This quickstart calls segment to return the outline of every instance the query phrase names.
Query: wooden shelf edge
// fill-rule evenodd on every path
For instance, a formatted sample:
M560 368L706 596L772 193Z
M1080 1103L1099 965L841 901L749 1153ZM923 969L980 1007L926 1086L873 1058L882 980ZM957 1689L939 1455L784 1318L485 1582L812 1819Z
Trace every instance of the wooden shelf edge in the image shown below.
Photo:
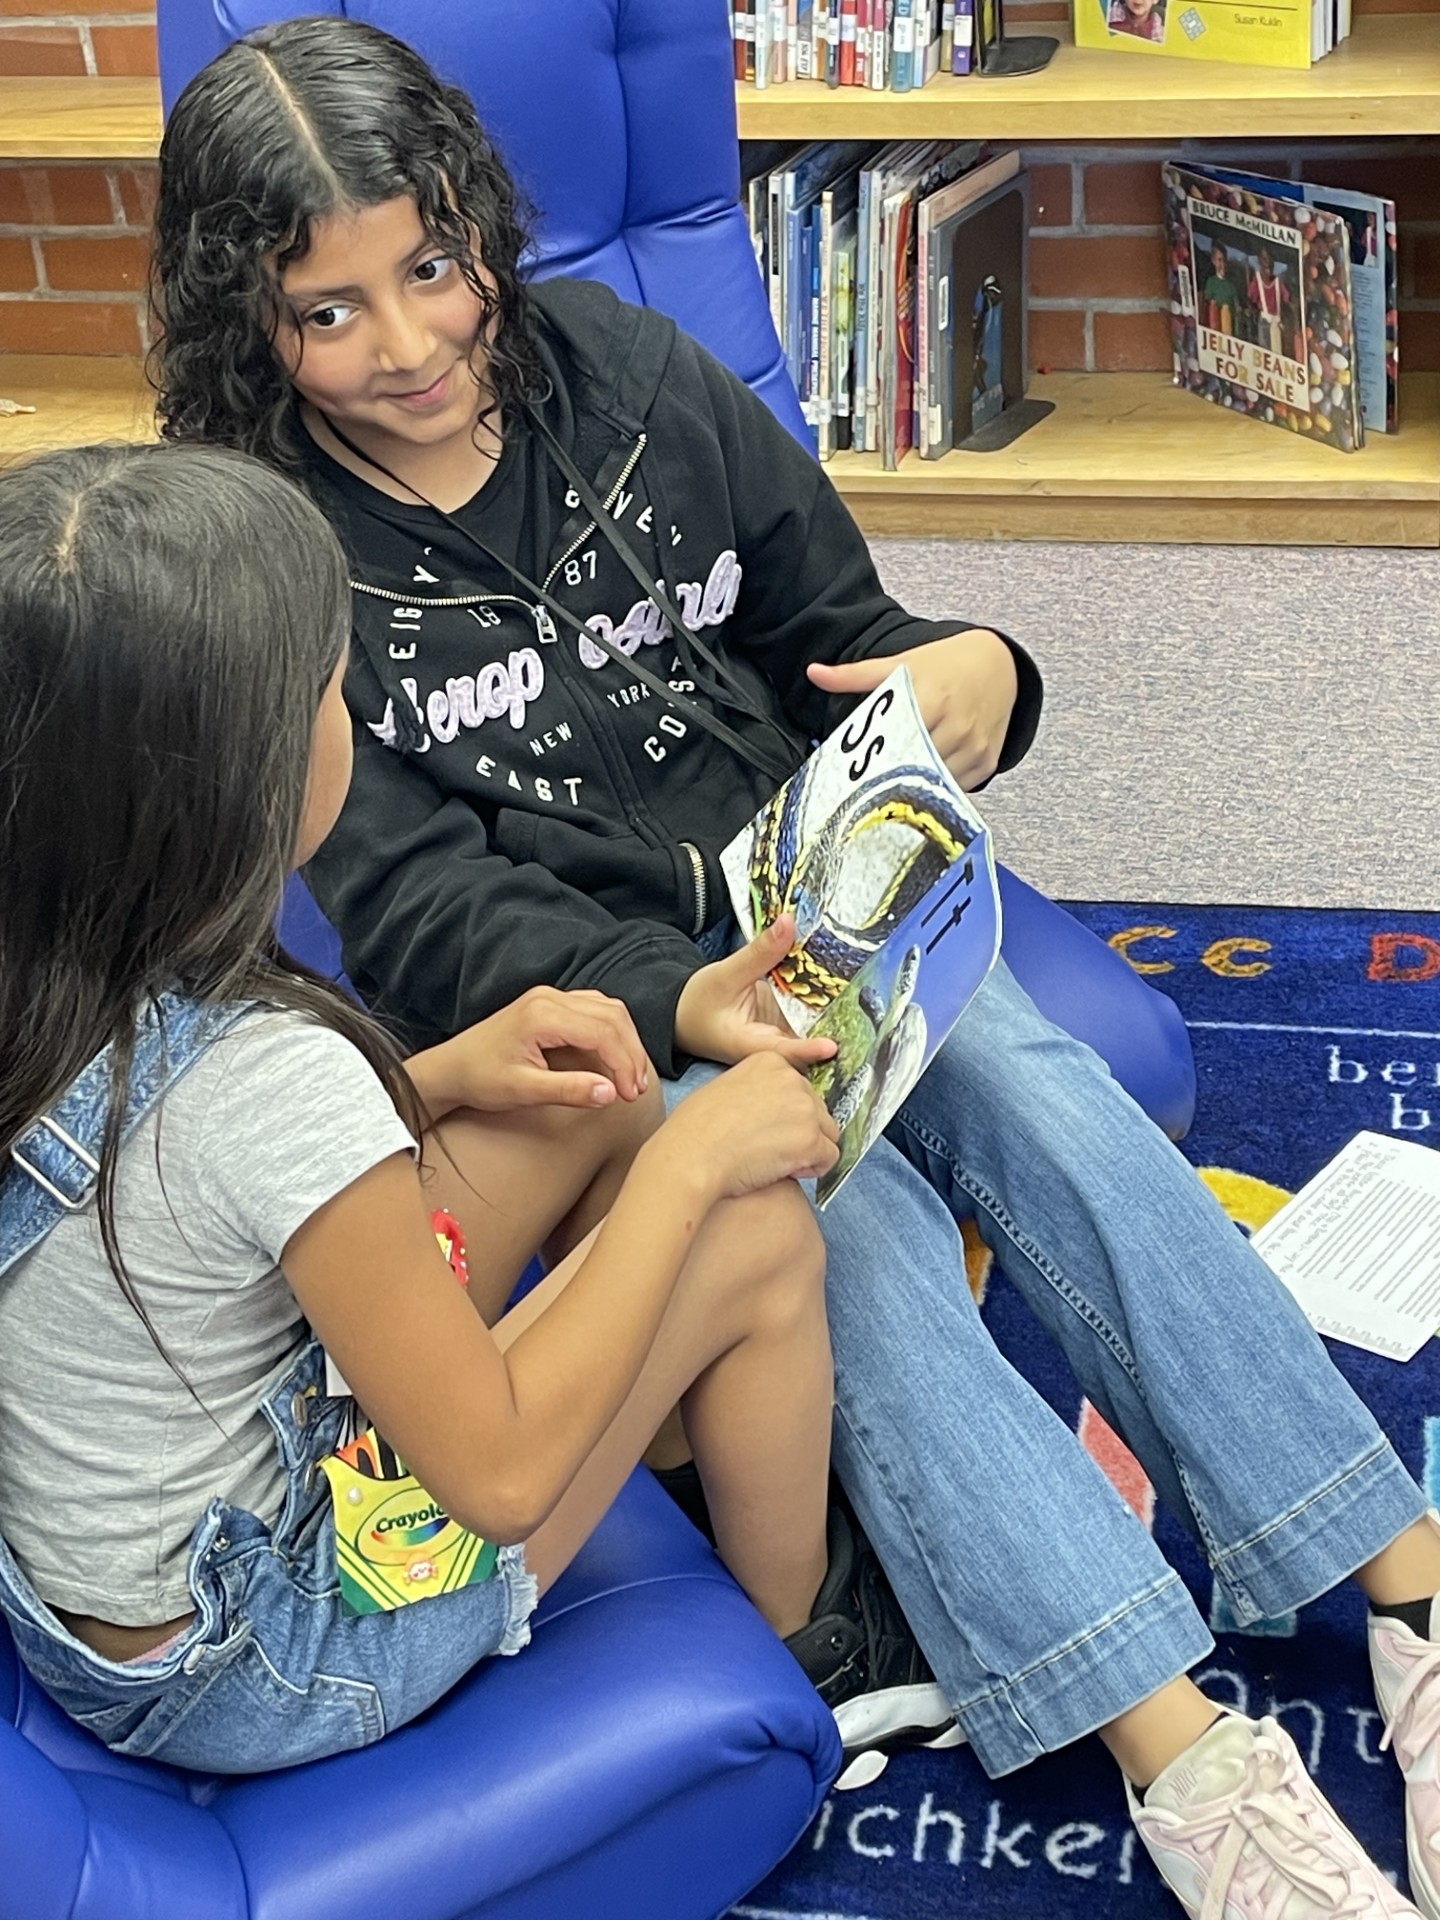
M1351 501L1307 506L1280 500L1223 503L1151 494L1141 531L1131 522L1117 523L1114 500L1086 500L1033 496L923 496L846 499L860 527L869 536L1019 542L1040 541L1093 543L1263 545L1282 546L1440 548L1440 504Z
M159 81L151 76L80 76L72 78L4 76L0 78L0 160L52 161L57 160L154 160L158 154L163 122Z

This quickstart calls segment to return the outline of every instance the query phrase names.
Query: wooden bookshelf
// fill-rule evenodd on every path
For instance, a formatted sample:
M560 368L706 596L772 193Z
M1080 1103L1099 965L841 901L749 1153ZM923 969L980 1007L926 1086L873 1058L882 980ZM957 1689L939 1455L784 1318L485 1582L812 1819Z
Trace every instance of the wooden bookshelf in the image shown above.
M925 533L967 537L1440 546L1440 375L1410 375L1403 381L1403 431L1395 437L1373 437L1362 452L1350 456L1229 414L1173 387L1163 374L1059 374L1034 378L1031 392L1056 403L1056 411L1005 451L988 455L956 453L931 463L909 455L897 472L885 473L871 455L839 454L827 469L863 527L874 533ZM152 434L151 396L138 361L0 355L0 394L36 406L34 415L0 416L0 463L46 448L103 440L136 440Z
M962 537L1418 546L1440 546L1440 376L1408 376L1402 383L1402 432L1372 437L1352 456L1223 410L1173 386L1165 373L1033 375L1030 394L1055 401L1055 412L1002 453L952 455L931 463L910 455L890 474L873 455L839 454L827 470L868 532ZM796 82L765 90L736 86L741 139L992 138L1008 142L1339 138L1440 135L1440 12L1363 16L1349 41L1306 72L1126 55L1074 47L1067 28L1047 21L1036 28L1063 41L1049 68L1033 76L994 79L941 77L906 94Z
M810 80L762 90L736 86L740 138L790 139L1001 138L1011 141L1382 136L1440 133L1440 15L1401 14L1361 18L1348 42L1307 71L1248 67L1075 48L1064 26L1046 22L1036 28L1064 41L1050 65L1039 74L1012 78L938 77L922 89L902 94L851 87L831 89Z
M161 91L156 77L25 77L0 77L0 158L42 162L60 160L153 160L158 152L162 128Z
M896 472L884 473L875 455L838 454L827 470L867 532L948 535L952 537L1419 546L1440 546L1440 375L1409 375L1402 383L1402 432L1371 437L1363 450L1349 455L1216 407L1172 384L1167 374L1064 374L1032 377L1030 394L1054 402L1056 411L1000 453L955 453L933 462L909 454Z
M0 415L0 467L38 451L105 441L133 441L154 437L153 398L139 362L119 357L0 355L0 397L35 407L34 414Z

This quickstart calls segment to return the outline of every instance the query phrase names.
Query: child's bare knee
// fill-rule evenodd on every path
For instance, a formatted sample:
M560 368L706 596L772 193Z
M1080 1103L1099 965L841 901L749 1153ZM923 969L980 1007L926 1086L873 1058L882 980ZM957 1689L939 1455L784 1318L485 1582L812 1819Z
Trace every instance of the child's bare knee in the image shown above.
M824 1245L811 1208L802 1190L792 1181L785 1181L731 1204L737 1215L738 1236L747 1253L747 1268L756 1283L773 1292L777 1286L798 1297L821 1286L824 1275Z

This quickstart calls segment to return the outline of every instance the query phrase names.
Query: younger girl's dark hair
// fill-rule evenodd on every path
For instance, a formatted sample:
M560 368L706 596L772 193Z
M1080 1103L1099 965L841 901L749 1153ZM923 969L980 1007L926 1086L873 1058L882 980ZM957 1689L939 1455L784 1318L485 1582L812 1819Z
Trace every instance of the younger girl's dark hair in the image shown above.
M151 293L161 334L151 359L164 435L238 447L285 468L299 464L292 388L275 350L283 306L278 276L309 249L313 221L330 215L413 196L425 227L458 265L481 303L480 335L486 339L483 382L497 426L545 387L531 312L518 269L528 237L517 191L462 89L443 84L417 52L376 27L340 18L306 17L259 29L231 45L192 80L175 104L162 142ZM478 234L481 260L493 287L476 272L471 233Z
M342 553L325 519L298 487L253 459L219 449L156 446L67 450L0 471L0 681L6 696L6 736L0 770L0 1168L17 1139L106 1045L113 1046L113 1077L99 1178L99 1218L106 1251L123 1290L165 1352L125 1270L113 1223L114 1178L137 1013L171 988L215 1004L250 999L300 1012L346 1036L373 1065L411 1129L419 1127L418 1102L391 1039L331 984L300 968L279 949L273 928L301 825L317 706L349 638L349 591Z

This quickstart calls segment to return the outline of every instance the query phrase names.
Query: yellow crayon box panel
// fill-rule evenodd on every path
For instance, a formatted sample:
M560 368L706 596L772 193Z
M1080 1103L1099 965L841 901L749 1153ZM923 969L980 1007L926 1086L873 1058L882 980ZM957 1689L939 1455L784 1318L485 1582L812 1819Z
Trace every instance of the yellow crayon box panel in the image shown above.
M490 1578L498 1560L497 1547L460 1526L435 1502L372 1427L320 1463L331 1489L341 1600L348 1613L360 1615L386 1611Z

